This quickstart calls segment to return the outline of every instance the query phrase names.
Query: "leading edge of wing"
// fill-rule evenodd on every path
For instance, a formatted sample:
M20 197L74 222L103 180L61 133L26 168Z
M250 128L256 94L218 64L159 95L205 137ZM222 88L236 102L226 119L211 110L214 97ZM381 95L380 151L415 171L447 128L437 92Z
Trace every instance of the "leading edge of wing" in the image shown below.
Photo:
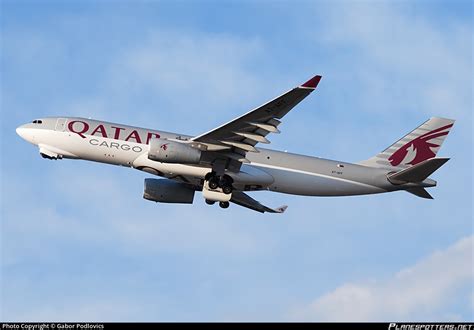
M247 116L253 112L278 99L296 89L309 89L311 90L308 94L312 92L312 91L316 89L322 77L321 75L316 75L301 85L289 90L257 107L246 113L225 123L213 129L192 138L191 141L195 141L199 142L201 138L207 136L213 132L218 130L222 128Z

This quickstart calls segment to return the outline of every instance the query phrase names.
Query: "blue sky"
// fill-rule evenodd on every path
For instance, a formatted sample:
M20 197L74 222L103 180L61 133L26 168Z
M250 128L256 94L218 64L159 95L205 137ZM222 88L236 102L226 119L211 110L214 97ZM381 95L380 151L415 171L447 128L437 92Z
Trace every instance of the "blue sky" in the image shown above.
M472 185L472 87L472 4L468 1L333 2L141 1L1 1L1 36L1 316L2 320L192 321L391 320L474 320ZM158 205L142 199L143 179L150 175L128 169L81 161L48 161L41 159L36 148L17 137L14 128L37 117L62 115L91 117L121 123L191 134L200 134L245 112L316 74L324 75L318 89L283 120L282 134L272 136L271 148L355 162L372 156L431 116L442 116L458 120L439 154L452 159L433 175L439 186L431 190L435 201L422 200L404 192L361 197L313 198L258 192L251 195L271 206L290 205L285 215L263 215L235 206L225 210L207 206L197 194L194 205Z

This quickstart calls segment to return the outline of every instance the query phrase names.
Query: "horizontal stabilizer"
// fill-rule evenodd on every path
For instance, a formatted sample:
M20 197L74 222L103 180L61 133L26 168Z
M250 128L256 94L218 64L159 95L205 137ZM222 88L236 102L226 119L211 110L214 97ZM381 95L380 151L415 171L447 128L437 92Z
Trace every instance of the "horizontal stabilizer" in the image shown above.
M238 205L257 211L262 213L266 212L273 213L284 213L287 208L287 206L283 206L273 209L261 204L261 203L255 200L243 192L235 191L232 193L232 197L230 201Z
M410 188L406 190L408 192L422 198L429 199L433 199L433 197L428 193L430 192L426 191L423 187L417 187L413 188Z
M388 175L388 179L391 183L396 184L410 183L422 182L449 160L449 158L431 158L408 168L392 174Z

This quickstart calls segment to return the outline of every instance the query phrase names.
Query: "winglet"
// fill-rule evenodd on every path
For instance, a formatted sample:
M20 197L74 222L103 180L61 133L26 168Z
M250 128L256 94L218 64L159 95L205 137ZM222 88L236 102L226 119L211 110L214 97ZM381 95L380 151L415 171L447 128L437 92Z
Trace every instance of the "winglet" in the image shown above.
M289 206L286 205L279 207L274 210L276 214L277 213L284 213L288 207Z
M316 89L316 88L320 81L322 77L323 76L317 75L315 76L300 86L301 87L307 88Z

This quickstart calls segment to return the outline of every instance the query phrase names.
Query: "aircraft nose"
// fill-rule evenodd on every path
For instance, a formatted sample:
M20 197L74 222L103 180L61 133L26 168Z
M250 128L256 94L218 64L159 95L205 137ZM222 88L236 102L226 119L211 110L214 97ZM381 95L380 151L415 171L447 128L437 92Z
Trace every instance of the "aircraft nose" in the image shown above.
M26 128L25 125L23 125L16 128L16 133L22 138L27 141L31 143L34 143L34 137L31 133L31 128Z
M22 127L24 126L18 126L20 127L16 128L16 133L21 137L24 139L25 139L26 128Z

